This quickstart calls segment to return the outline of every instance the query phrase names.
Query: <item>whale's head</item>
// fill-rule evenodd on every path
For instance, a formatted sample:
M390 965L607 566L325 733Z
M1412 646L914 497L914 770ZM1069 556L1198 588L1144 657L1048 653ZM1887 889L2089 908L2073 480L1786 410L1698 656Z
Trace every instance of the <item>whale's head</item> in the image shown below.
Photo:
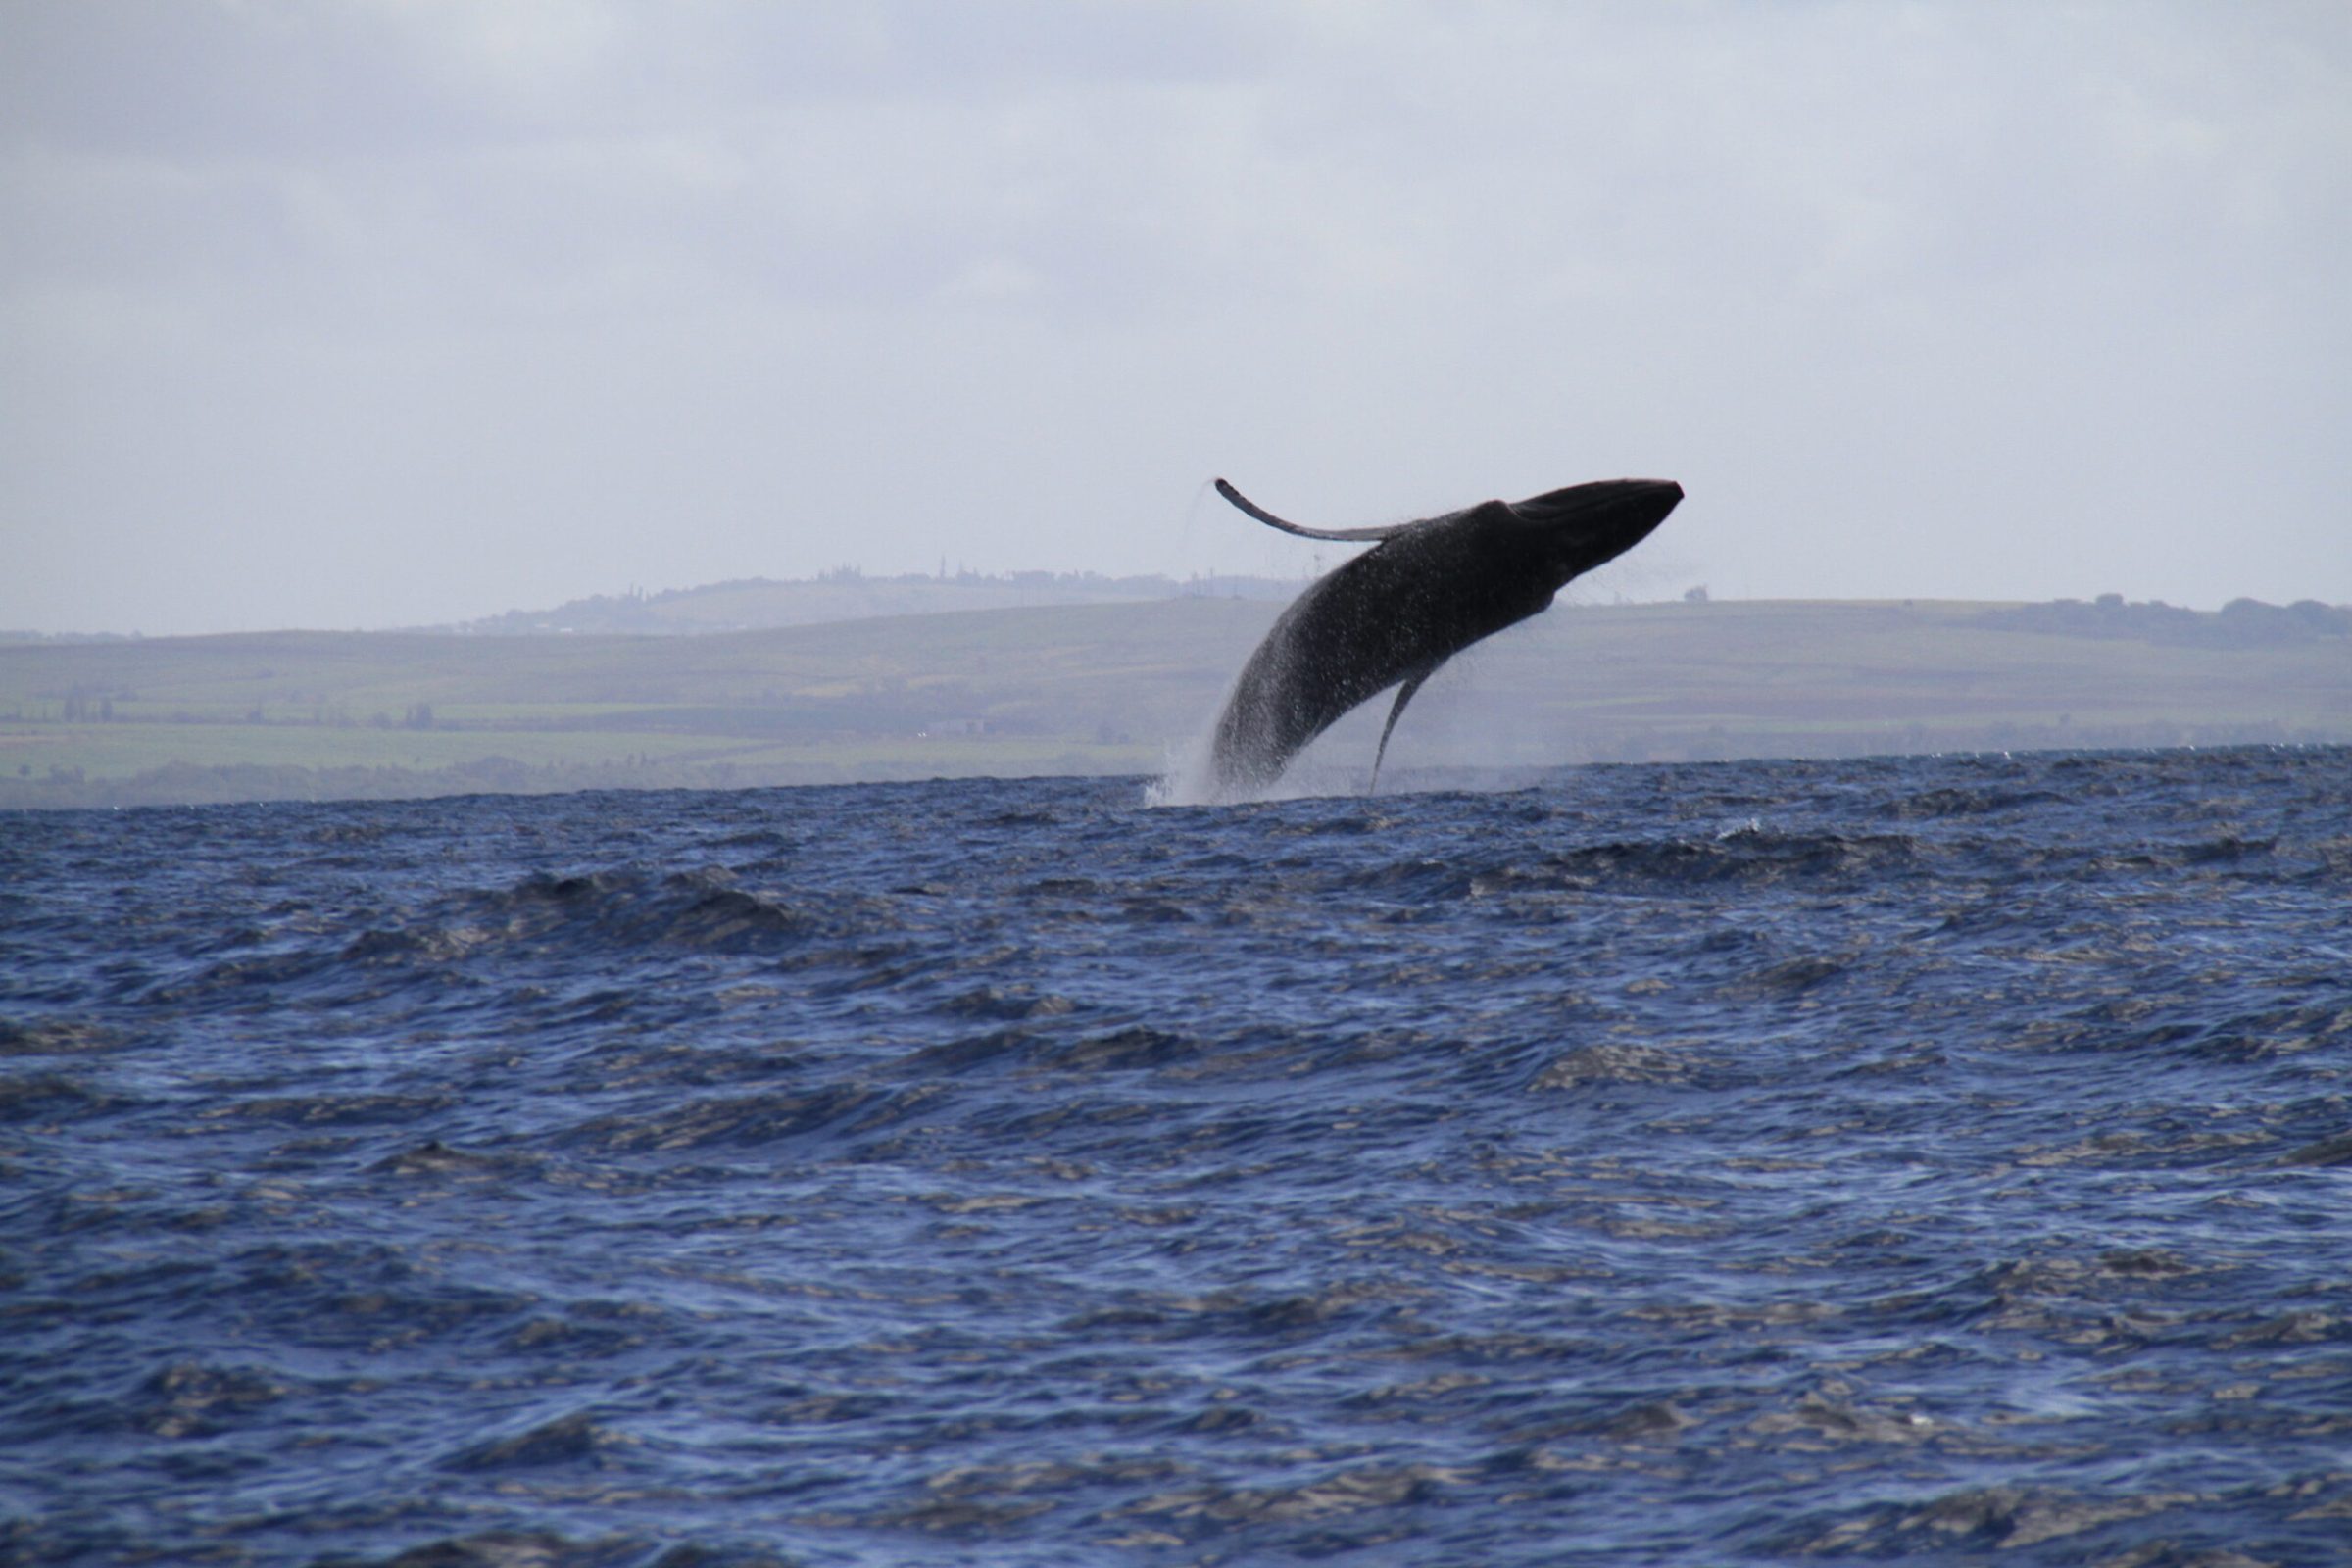
M1684 498L1683 488L1672 480L1624 478L1574 485L1506 506L1517 531L1551 578L1554 589L1630 550L1656 528Z

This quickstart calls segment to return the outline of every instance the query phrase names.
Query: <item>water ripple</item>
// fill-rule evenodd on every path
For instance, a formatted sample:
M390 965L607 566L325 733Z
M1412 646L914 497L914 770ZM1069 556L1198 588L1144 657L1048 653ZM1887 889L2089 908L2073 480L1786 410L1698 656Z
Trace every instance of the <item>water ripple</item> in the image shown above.
M549 1564L1375 1561L2338 1562L2351 1502L2352 1298L2341 1178L2352 1148L2352 753L2253 750L1591 768L1513 790L1153 808L1136 781L1023 780L762 792L236 808L0 817L0 1560Z

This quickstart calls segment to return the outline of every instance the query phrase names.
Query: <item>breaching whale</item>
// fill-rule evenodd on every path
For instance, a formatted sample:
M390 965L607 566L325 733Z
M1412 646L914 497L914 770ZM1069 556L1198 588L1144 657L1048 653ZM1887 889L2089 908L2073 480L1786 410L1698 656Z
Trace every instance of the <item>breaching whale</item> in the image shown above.
M1216 725L1210 766L1216 791L1227 796L1264 788L1277 779L1297 753L1356 705L1401 681L1375 754L1373 783L1397 719L1416 691L1455 653L1548 607L1559 587L1631 549L1654 529L1684 497L1674 481L1626 478L1576 485L1512 504L1493 500L1453 513L1386 527L1317 529L1289 522L1260 509L1221 477L1215 487L1235 508L1270 526L1309 538L1375 543L1375 547L1316 580L1284 612L1243 669Z

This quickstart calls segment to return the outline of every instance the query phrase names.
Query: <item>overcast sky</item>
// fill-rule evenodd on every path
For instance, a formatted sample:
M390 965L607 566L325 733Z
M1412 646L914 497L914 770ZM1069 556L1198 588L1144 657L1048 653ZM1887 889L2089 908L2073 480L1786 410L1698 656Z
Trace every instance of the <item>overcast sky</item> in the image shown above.
M710 3L9 0L0 10L0 627L162 632L431 623L604 593L833 568L1301 573L1344 554L1250 524L1203 490L1217 473L1299 521L1359 526L1626 473L1683 480L1683 511L1582 597L1884 597L2352 598L2352 5L2314 4L1685 3Z

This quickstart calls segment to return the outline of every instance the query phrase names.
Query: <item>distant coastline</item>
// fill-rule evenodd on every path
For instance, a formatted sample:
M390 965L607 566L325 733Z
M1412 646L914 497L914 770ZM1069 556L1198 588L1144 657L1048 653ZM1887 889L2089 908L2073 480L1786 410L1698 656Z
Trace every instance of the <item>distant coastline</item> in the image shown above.
M1156 773L1202 731L1239 663L1299 585L1259 578L1108 579L1076 574L869 579L845 572L803 583L742 582L658 595L624 595L439 630L20 639L0 644L0 808L842 782L961 775ZM2352 608L2237 601L2215 612L2106 599L2048 603L1711 601L1698 594L1666 604L1562 606L1449 665L1422 698L1390 754L1398 771L1534 769L1590 761L1869 755L1937 751L2352 742ZM1377 715L1355 714L1304 758L1308 772L1342 788L1369 759ZM931 607L877 614L860 607L905 603Z
M1287 602L1308 579L1213 574L1180 577L1032 570L989 574L960 569L953 573L869 576L852 566L805 579L745 578L681 589L594 595L542 610L516 610L465 621L378 629L385 631L455 636L701 635L950 612L1205 598ZM53 633L0 629L0 646L16 643L74 643L147 640L138 633L74 631Z

